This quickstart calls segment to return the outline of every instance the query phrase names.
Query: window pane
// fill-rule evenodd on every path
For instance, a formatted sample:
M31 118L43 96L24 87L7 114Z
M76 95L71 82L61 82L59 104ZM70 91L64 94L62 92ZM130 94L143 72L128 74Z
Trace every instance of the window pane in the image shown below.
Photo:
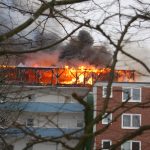
M112 120L112 114L109 114L108 117L108 122L110 123Z
M108 116L105 115L107 115L106 113L103 117L103 118L102 122L106 124L108 124Z
M106 97L107 95L107 87L103 87L103 97ZM110 93L110 97L112 97L112 88L111 86Z
M130 142L125 142L122 146L121 150L131 150L130 147Z
M109 119L105 118L101 121L105 124L108 124L108 120Z
M140 150L140 143L138 142L132 142L132 150Z
M105 116L104 114L102 122L105 124L107 124L111 122L112 120L112 114L107 115L107 113L105 113Z
M110 141L104 141L103 144L103 149L109 149L110 147Z
M131 96L131 89L123 89L123 100L129 100L129 99Z
M130 127L131 125L131 116L127 115L123 115L123 126L126 127Z
M33 119L29 118L31 119L27 119L27 126L33 126Z
M140 100L140 89L133 89L133 94L132 92L133 96L132 99L135 100Z
M132 121L133 127L140 127L140 116L138 115L133 115L132 118L133 116Z

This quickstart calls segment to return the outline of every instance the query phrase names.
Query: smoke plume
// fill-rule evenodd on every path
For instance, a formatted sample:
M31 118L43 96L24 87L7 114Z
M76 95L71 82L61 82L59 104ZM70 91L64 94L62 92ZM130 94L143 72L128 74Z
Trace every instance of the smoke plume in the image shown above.
M86 31L85 30L81 30L78 35L79 36L71 38L70 42L61 49L63 49L60 55L60 60L63 61L67 62L71 62L71 60L79 60L85 62L87 62L92 65L99 66L106 66L110 65L112 57L111 53L108 51L107 50L105 46L96 46L98 47L93 46L94 40L92 36Z
M93 46L94 40L92 36L86 30L81 30L76 37L71 37L69 43L64 45L63 43L49 48L36 53L28 54L6 57L10 60L6 63L13 65L18 65L21 63L27 66L32 66L36 64L40 66L48 66L55 65L55 66L67 64L77 66L82 64L86 64L98 66L102 66L101 67L110 65L112 57L111 53L107 49L105 46L96 46L98 47ZM60 34L55 32L55 31L59 32L60 31L59 27L56 23L53 18L49 18L45 26L34 24L34 23L26 29L5 41L1 43L0 50L9 50L14 51L18 50L18 51L41 47L41 48L55 43L61 39ZM24 14L23 11L14 11L6 6L6 8L1 9L0 12L2 14L0 17L0 23L4 25L0 27L0 35L12 29L20 24L30 16L29 14ZM5 0L1 0L9 6L14 6L18 8L23 10L27 10L33 12L37 9L39 5L38 0L11 0L9 1ZM46 18L40 17L36 22L41 21ZM5 58L2 59L5 60Z

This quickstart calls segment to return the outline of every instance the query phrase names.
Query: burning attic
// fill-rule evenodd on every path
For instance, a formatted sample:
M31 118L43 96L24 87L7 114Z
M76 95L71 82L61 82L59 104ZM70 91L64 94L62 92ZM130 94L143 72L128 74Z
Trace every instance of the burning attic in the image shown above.
M111 71L110 67L105 67L111 65L112 58L112 54L107 49L105 46L96 46L98 47L93 46L94 40L90 34L87 31L81 30L76 38L71 38L69 42L66 45L58 47L50 52L50 50L42 51L33 54L24 54L21 61L20 59L14 66L10 66L10 63L6 65L1 65L0 69L0 73L1 81L5 84L30 85L48 85L71 86L88 86L92 85L97 81L108 81L109 75ZM114 81L119 82L130 82L134 80L134 70L115 70L114 75ZM23 65L19 65L22 63ZM13 59L16 60L18 59Z
M38 85L57 85L64 86L62 85L71 86L86 86L94 84L97 80L100 81L107 81L111 70L110 68L102 68L98 69L94 67L92 68L88 68L85 66L80 66L76 68L67 66L63 67L44 67L46 68L38 67L25 67L5 66L1 66L0 71L1 82L6 83L4 84L9 84ZM114 80L114 81L118 82L122 82L127 81L129 82L134 80L134 71L130 70L115 70L114 75L115 75Z

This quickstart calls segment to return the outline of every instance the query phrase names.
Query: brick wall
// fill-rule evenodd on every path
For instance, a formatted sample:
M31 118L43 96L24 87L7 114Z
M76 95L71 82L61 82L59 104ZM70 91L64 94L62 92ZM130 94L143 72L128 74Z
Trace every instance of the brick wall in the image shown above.
M137 129L122 129L121 124L121 117L118 117L108 128L108 129L101 134L96 137L95 140L97 149L101 148L101 141L105 139L113 141L112 142L113 145L125 135L128 133L135 131ZM118 108L118 110L113 113L112 116L113 119L124 111L126 110L125 114L126 113L141 114L141 125L150 125L150 110L149 108L137 107L130 109L130 108L135 106L139 104L135 102L127 102L127 104L123 107ZM112 91L113 91L113 95L110 99L109 105L107 111L111 111L115 109L113 108L119 107L122 103L122 86L113 86ZM149 136L150 138L150 133L148 130L141 135L133 139L136 140L141 141L141 150L149 150L150 143ZM97 115L101 112L103 105L105 101L105 98L103 98L102 93L103 90L102 86L98 86L97 89L97 96L96 105ZM141 90L141 103L150 101L150 87L143 87L142 85ZM97 131L101 129L107 125L103 125L101 121L96 125L96 129ZM134 83L133 86L134 88Z

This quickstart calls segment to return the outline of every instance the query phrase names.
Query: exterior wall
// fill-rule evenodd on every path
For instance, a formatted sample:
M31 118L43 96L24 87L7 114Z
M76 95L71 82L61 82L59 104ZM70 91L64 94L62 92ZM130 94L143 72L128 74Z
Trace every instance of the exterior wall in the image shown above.
M115 82L112 87L113 93L112 99L111 97L108 108L108 111L112 111L115 108L119 106L122 102L122 87L136 87L141 88L141 98L142 102L148 102L150 98L150 84L146 84L126 83L119 83L115 84ZM95 141L96 145L97 148L101 148L101 141L104 140L111 140L112 142L112 144L114 144L121 139L124 135L133 131L135 131L135 129L122 129L121 124L121 117L119 117L116 121L112 123L106 131L96 137ZM130 110L125 110L128 108L133 106L139 103L131 102L127 102L126 107L122 107L116 111L112 115L112 119L113 119L118 115L124 111L126 113L141 114L141 125L149 125L150 123L150 112L149 108L147 108L137 107ZM97 85L96 84L95 95L96 93L95 99L97 114L97 115L101 112L105 99L102 95L103 87L107 85L106 83L102 83ZM149 150L149 138L150 132L148 131L147 131L143 134L135 138L134 140L141 141L141 150ZM105 125L102 124L102 122L100 122L96 125L96 129L95 130L97 131L103 128Z
M33 150L68 150L66 148L59 144L53 143L42 143L35 145L33 148ZM73 146L77 144L77 141L73 140L69 142L68 145L73 147Z
M34 125L33 127L51 128L57 128L59 125L60 129L61 128L74 128L72 129L78 128L77 125L77 120L82 121L84 120L84 117L82 112L80 113L61 113L57 114L57 112L55 113L31 113L25 112L27 113L23 112L25 113L21 113L19 117L17 122L26 125L26 123L27 119L32 118L34 119ZM53 124L57 124L55 125ZM58 125L57 127L56 125L57 125Z
M15 145L14 146L14 150L21 150L25 147L27 142L29 142L29 140L25 138L21 139L14 140L16 139L11 139L11 144Z
M47 150L51 150L49 149L53 150L57 150L55 149L62 150L62 146L54 143L41 143L39 144L38 144L34 146L33 145L33 150L44 150L42 149Z
M34 124L33 128L35 129L40 128L44 129L44 134L47 133L54 134L48 136L57 136L63 134L60 130L59 128L65 129L66 134L68 129L69 131L76 130L83 128L81 126L77 126L77 122L79 121L83 122L84 118L84 116L83 112L81 108L77 109L73 109L73 107L77 107L78 102L72 97L72 93L76 93L79 95L85 95L85 94L88 90L87 88L65 87L60 88L52 87L37 87L35 86L25 87L13 86L15 87L10 89L13 90L9 93L14 93L16 94L10 94L9 97L16 97L16 99L11 99L7 100L13 102L18 102L19 100L19 104L27 103L26 107L21 111L17 120L17 122L23 125L24 126L26 126L27 119L32 118L34 119ZM10 143L14 145L14 150L22 150L31 139L32 141L32 137L28 136L21 137L17 136L12 136L6 135L8 136L7 141L8 139L8 143ZM32 150L64 150L66 149L61 146L63 145L52 143L41 143L34 146L33 146ZM44 107L38 111L36 110L39 108L34 107L33 111L25 108L29 105L34 102L32 106L35 104L40 103L45 104L45 108L48 104L51 106L55 108L56 109L52 109L49 106L49 110L45 112ZM75 145L79 141L75 140L68 140L70 141L65 141L67 144L72 146ZM59 106L63 107L59 109L56 107L61 107ZM19 90L21 90L17 93L15 92ZM72 104L70 105L64 106L67 104ZM59 132L55 130L57 130L58 127ZM64 107L63 111L62 110Z
M72 93L76 93L80 96L82 96L86 94L88 90L88 88L80 87L60 87L42 86L23 86L25 87L17 86L10 86L9 89L8 88L10 94L8 94L8 97L13 97L12 98L12 99L10 98L9 101L15 101L14 96L16 99L16 101L21 100L21 102L23 101L28 102L26 101L33 102L42 102L59 103L77 103L77 101L72 97Z
M32 150L63 150L63 149L62 145L50 142L44 142L46 143L41 143L37 144L32 147ZM31 138L21 138L23 139L19 138L18 139L16 138L9 138L9 143L13 144L14 146L14 150L22 150L26 145L26 144L32 140ZM72 143L72 141L69 143L73 144L73 143L75 144L74 140Z
M27 145L29 143L35 140L34 139L34 138L29 136L19 137L20 136L16 137L9 137L11 136L7 137L7 143L11 145L13 145L13 150L23 150ZM31 150L66 150L66 148L61 145L61 144L49 141L50 142L45 142L36 144L32 146ZM68 140L64 139L66 138L61 138L61 141L65 143L67 143L65 144L71 147L75 146L78 142L79 141L74 139Z

